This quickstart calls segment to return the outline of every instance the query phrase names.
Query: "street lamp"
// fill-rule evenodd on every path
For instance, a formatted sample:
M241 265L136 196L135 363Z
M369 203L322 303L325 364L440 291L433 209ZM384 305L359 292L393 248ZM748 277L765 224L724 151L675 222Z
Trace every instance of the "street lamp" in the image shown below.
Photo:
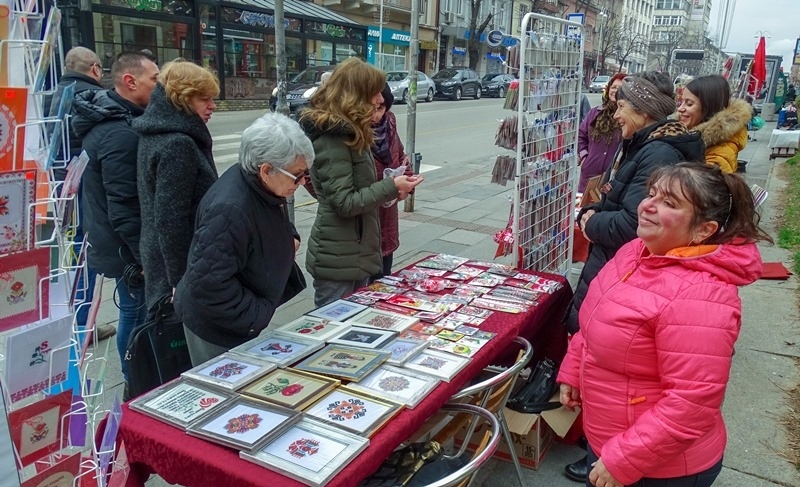
M598 65L598 74L602 74L604 71L604 60L602 60L602 47L604 28L604 24L606 19L608 15L604 9L596 16L600 18L600 26L598 48L597 56L596 65Z

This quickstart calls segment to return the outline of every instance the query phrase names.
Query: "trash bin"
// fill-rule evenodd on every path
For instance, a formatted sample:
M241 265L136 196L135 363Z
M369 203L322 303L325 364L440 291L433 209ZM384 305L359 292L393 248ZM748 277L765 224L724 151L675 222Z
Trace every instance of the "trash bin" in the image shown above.
M772 103L765 103L762 105L761 116L765 121L770 122L775 121L776 104Z

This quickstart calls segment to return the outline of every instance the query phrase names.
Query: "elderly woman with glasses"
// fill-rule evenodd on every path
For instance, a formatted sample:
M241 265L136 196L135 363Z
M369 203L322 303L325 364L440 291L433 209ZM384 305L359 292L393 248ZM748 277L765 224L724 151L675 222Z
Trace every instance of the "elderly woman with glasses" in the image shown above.
M308 171L315 158L313 146L298 124L284 115L270 113L258 119L242 133L238 165L232 167L215 182L202 199L197 212L196 229L189 252L186 272L176 288L175 309L183 321L192 364L197 365L253 338L268 326L277 307L293 297L305 284L294 260L301 241L287 213L286 198L292 196L308 176Z

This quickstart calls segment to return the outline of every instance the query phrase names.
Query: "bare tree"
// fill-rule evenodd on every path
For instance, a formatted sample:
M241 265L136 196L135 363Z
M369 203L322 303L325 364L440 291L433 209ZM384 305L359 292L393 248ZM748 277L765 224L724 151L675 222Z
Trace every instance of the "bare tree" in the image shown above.
M613 55L616 59L620 70L628 57L637 52L647 52L648 46L648 38L642 34L636 33L634 28L620 16L613 16L605 24L602 38L599 44L599 49L601 60L601 66L605 66L605 61L608 57Z
M480 39L493 17L492 13L488 13L485 19L478 26L478 19L480 15L483 0L470 0L470 20L468 46L469 64L469 68L475 70L479 61L480 51Z

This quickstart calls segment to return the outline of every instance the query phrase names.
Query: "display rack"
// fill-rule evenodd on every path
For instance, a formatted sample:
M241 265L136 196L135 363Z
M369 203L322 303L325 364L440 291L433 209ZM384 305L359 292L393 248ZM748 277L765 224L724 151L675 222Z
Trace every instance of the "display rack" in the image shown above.
M519 88L516 94L517 130L515 181L512 222L514 261L520 268L566 275L570 266L577 172L578 107L581 97L583 46L581 42L583 28L581 24L529 12L523 18L521 26L522 35L519 51Z

